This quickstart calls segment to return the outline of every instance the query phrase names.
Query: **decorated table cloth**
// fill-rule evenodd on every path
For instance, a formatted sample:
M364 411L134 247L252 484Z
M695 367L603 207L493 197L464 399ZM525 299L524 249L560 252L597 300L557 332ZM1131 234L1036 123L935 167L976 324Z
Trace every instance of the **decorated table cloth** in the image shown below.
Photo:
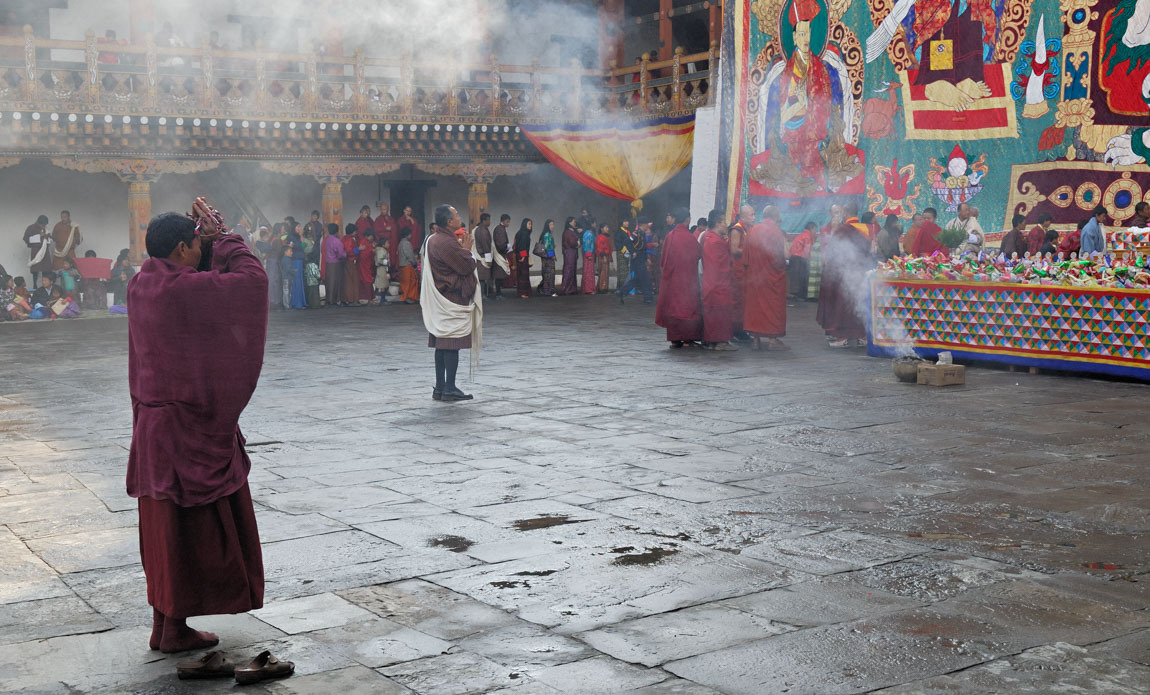
M1123 229L1111 229L1106 232L1107 241L1112 249L1119 250L1131 250L1140 247L1150 246L1150 228L1127 228Z
M902 346L911 346L920 356L932 357L941 351L951 351L957 359L980 360L1051 369L1111 374L1150 380L1150 289L1091 289L1052 285L1034 285L1007 283L888 280L874 278L871 284L868 354L872 356L895 356Z

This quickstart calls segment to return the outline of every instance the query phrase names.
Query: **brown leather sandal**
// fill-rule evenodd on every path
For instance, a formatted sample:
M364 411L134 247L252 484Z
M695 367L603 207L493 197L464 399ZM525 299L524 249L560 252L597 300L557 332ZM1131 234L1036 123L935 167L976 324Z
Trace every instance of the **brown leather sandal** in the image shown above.
M235 664L217 650L206 653L200 660L179 662L176 667L178 678L183 680L194 679L204 679L227 678L232 677L235 669Z
M290 677L294 672L294 662L280 661L268 651L264 651L252 660L248 665L234 669L235 680L240 684L251 684L270 679Z

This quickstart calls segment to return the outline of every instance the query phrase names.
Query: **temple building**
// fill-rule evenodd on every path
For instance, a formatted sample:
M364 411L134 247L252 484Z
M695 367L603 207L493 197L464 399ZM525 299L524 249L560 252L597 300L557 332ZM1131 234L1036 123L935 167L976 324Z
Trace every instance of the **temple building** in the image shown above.
M469 0L372 3L209 0L200 3L147 0L47 0L38 3L0 1L0 196L11 229L0 244L0 263L19 275L29 258L19 232L43 213L54 220L65 209L83 232L84 246L107 258L128 247L134 262L142 261L144 229L154 212L189 209L192 195L206 195L234 222L245 216L255 227L320 210L325 222L350 223L364 204L398 216L407 205L423 223L440 201L468 209L464 219L474 225L482 211L537 220L578 215L583 207L612 225L643 206L656 214L688 201L693 114L712 102L711 69L716 64L722 23L720 3L673 0ZM574 164L592 140L577 133L658 128L673 123L676 151L656 174L627 172L625 147L591 153L597 165Z

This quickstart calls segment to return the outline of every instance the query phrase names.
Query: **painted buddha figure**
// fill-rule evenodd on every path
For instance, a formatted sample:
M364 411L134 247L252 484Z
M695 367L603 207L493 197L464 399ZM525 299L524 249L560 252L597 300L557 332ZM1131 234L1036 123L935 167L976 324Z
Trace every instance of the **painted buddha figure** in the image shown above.
M820 146L827 137L829 116L833 107L830 75L822 59L811 51L811 22L819 13L819 6L815 0L795 0L790 7L788 18L793 27L794 49L781 75L780 93L781 107L779 125L781 142L786 145L790 159L803 176L813 180L818 188L826 189L825 164L820 152Z

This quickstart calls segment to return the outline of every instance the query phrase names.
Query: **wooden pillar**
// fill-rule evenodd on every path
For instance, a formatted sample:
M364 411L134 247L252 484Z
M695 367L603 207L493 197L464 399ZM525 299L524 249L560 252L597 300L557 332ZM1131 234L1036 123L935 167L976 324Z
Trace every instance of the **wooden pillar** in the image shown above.
M133 181L129 183L128 203L129 211L129 249L131 262L135 265L142 264L146 256L146 246L145 241L147 227L151 219L151 211L152 203L150 193L151 181Z
M611 64L622 65L625 60L625 54L623 24L625 20L623 0L604 0L598 10L598 21L599 61L603 70L611 69Z
M342 188L342 182L329 182L324 182L323 189L321 211L323 220L325 224L334 223L338 225L342 228L342 211L343 207Z
M673 12L672 0L660 0L659 13L659 29L660 47L656 60L661 60L670 58L673 44L673 37L671 17Z
M157 29L154 25L154 15L153 0L129 0L130 30L130 42L138 44L145 43L147 35L156 33Z
M722 30L722 9L720 0L712 0L708 12L709 42L716 45L720 42Z
M468 192L468 212L469 218L468 229L472 228L478 224L480 215L487 211L488 203L488 184L486 180L480 179L468 178L469 187Z

